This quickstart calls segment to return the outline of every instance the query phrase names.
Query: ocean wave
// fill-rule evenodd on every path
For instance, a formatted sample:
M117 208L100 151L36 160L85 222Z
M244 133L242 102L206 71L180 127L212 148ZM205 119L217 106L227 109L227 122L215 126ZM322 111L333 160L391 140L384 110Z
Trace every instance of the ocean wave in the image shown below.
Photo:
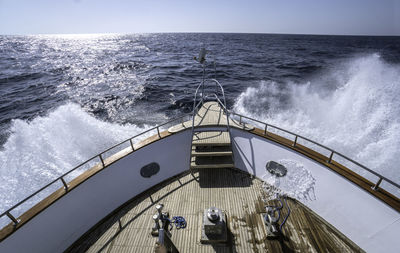
M42 73L22 73L24 74L20 74L12 76L8 76L5 78L0 78L0 86L3 85L5 85L12 82L23 82L29 80L34 80L42 78L42 77L46 75Z
M111 66L111 70L114 71L119 71L132 70L136 70L148 68L148 65L142 62L117 62Z
M398 151L400 147L400 101L397 96L400 92L400 66L386 63L377 53L353 58L334 67L325 73L321 73L310 82L302 83L285 83L281 84L271 81L261 81L257 87L249 87L237 97L234 107L235 111L284 128L315 140L340 152L383 174L396 182L400 182L400 177L397 166L400 162ZM327 87L326 82L331 83Z
M0 213L57 177L105 149L145 130L150 126L139 127L131 124L120 125L99 120L87 113L78 104L68 103L57 108L46 116L34 118L32 121L12 120L9 136L0 153L0 196L2 203Z

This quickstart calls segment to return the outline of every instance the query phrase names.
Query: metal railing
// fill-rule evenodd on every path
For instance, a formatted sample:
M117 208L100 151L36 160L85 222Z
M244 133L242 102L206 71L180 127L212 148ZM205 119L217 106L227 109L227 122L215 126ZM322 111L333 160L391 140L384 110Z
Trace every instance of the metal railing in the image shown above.
M235 115L239 117L239 124L243 124L242 120L243 118L264 125L264 135L267 135L268 128L271 128L279 130L293 136L294 138L293 142L293 146L296 147L299 140L304 140L314 144L330 152L329 157L326 162L331 163L334 155L339 156L352 163L358 166L364 170L378 177L378 179L372 188L375 191L379 189L380 184L384 181L394 186L400 190L400 185L396 183L382 175L370 169L356 161L336 151L317 142L292 132L284 129L252 118L230 111L230 115Z
M199 107L203 104L204 104L204 99L212 97L215 98L218 103L222 106L227 118L227 130L230 134L229 112L226 106L226 102L224 90L221 84L215 79L203 79L203 80L198 86L195 92L193 107L192 116L192 136L194 132L194 130L195 118ZM214 82L216 86L216 90L215 93L212 93L205 96L204 90L204 86L207 81L209 81ZM197 104L197 95L200 87L202 87L202 95L200 100ZM220 89L222 94L223 102L220 100L217 94L218 92L218 88Z
M170 120L147 130L127 139L113 146L94 156L83 162L77 166L63 174L57 178L41 188L19 202L1 214L0 217L6 216L16 225L21 221L15 217L11 212L24 203L35 196L58 181L62 183L67 194L69 190L69 186L64 178L68 175L84 165L87 164L97 158L100 160L102 168L106 168L106 165L103 157L105 153L128 142L130 143L130 147L132 150L132 152L135 151L133 140L138 137L157 129L157 135L159 139L161 139L160 128L161 127L176 121L181 120L181 124L185 123L184 122L184 118L188 116L190 120L190 112L179 117Z
M190 116L194 117L196 115L189 113L173 119L149 129L125 140L115 145L92 157L70 170L36 191L1 214L0 217L7 216L16 226L20 221L11 212L24 203L58 181L63 185L66 192L69 193L69 186L65 179L66 176L86 164L97 158L100 160L102 168L106 167L103 155L107 152L128 142L132 151L135 151L133 139L157 129L157 135L159 139L161 139L160 128L161 127L181 119L181 124L183 125L185 117L189 116L188 118L190 121ZM400 190L400 185L380 174L370 169L356 161L338 152L315 141L279 127L255 119L227 110L226 106L217 98L218 103L221 104L226 112L229 129L229 115L234 115L239 117L239 124L244 124L243 118L264 125L264 133L266 136L268 132L268 128L276 129L284 132L294 137L293 146L296 147L299 140L304 140L314 144L330 152L329 157L326 162L331 163L335 154L354 164L379 178L371 189L378 190L381 183L385 181ZM201 103L197 104L195 99L194 112ZM225 96L223 96L224 100L225 102ZM196 89L198 90L201 85ZM222 93L223 91L222 87L221 85ZM215 81L219 84L215 79ZM192 121L193 125L194 121Z
M195 125L195 118L197 114L199 107L204 104L204 100L211 97L217 101L222 107L225 113L227 121L227 131L229 132L229 136L232 143L232 137L230 129L229 116L229 112L226 106L226 102L224 90L221 84L215 79L205 79L204 76L204 67L203 70L203 79L196 89L194 97L192 116L192 123L191 130L192 142L193 140L194 131ZM210 81L215 83L216 88L215 93L211 93L205 96L204 90L205 82ZM200 101L197 104L197 95L200 88L201 86L202 88L202 92ZM218 88L220 89L222 94L223 102L219 99L218 94ZM190 155L189 160L189 168L191 168L191 163L192 159Z

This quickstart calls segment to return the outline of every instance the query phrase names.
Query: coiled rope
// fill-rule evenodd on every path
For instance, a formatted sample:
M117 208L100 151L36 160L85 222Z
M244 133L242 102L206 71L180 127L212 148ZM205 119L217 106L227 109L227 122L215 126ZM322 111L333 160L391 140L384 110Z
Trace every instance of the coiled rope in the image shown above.
M186 228L187 224L186 219L185 221L184 217L180 216L174 216L172 220L172 223L175 224L176 228L178 229L182 229Z
M170 227L170 232L173 228L173 224L175 225L176 229L182 229L186 228L187 224L186 220L181 216L174 216L171 221L167 216L162 215L161 218L161 220L163 223L168 221L168 223Z

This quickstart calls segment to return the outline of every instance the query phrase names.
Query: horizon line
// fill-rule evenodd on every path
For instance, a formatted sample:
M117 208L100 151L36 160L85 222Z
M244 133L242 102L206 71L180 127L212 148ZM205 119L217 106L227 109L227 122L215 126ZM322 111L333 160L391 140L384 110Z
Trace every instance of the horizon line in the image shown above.
M285 33L263 32L202 32L185 31L181 32L104 32L96 33L98 32L88 33L35 33L17 34L19 33L13 34L0 34L0 36L29 36L52 35L121 35L144 34L258 34L263 35L261 34L270 35L295 35L318 36L354 36L367 37L365 36L374 37L400 37L400 35L391 35L383 34L385 35L371 34L331 34L319 33L321 34L315 33Z

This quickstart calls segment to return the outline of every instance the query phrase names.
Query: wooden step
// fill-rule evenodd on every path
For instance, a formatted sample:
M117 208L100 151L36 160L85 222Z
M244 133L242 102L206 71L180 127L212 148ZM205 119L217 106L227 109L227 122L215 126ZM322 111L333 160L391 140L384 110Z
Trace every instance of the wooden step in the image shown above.
M219 152L232 151L232 148L229 146L192 146L192 151L201 152Z
M191 160L191 168L233 168L234 166L232 157L226 156L228 157L192 157Z
M210 168L214 169L225 168L234 168L234 164L219 164L201 165L197 165L193 163L191 163L191 169L203 169Z
M228 146L201 146L195 147L197 146L192 146L191 155L194 156L232 156L232 151L230 147Z
M209 131L205 132L198 132L194 133L192 145L197 146L230 146L231 144L230 139L229 132L221 131Z
M232 156L232 151L216 152L202 152L192 151L191 155L194 156Z

